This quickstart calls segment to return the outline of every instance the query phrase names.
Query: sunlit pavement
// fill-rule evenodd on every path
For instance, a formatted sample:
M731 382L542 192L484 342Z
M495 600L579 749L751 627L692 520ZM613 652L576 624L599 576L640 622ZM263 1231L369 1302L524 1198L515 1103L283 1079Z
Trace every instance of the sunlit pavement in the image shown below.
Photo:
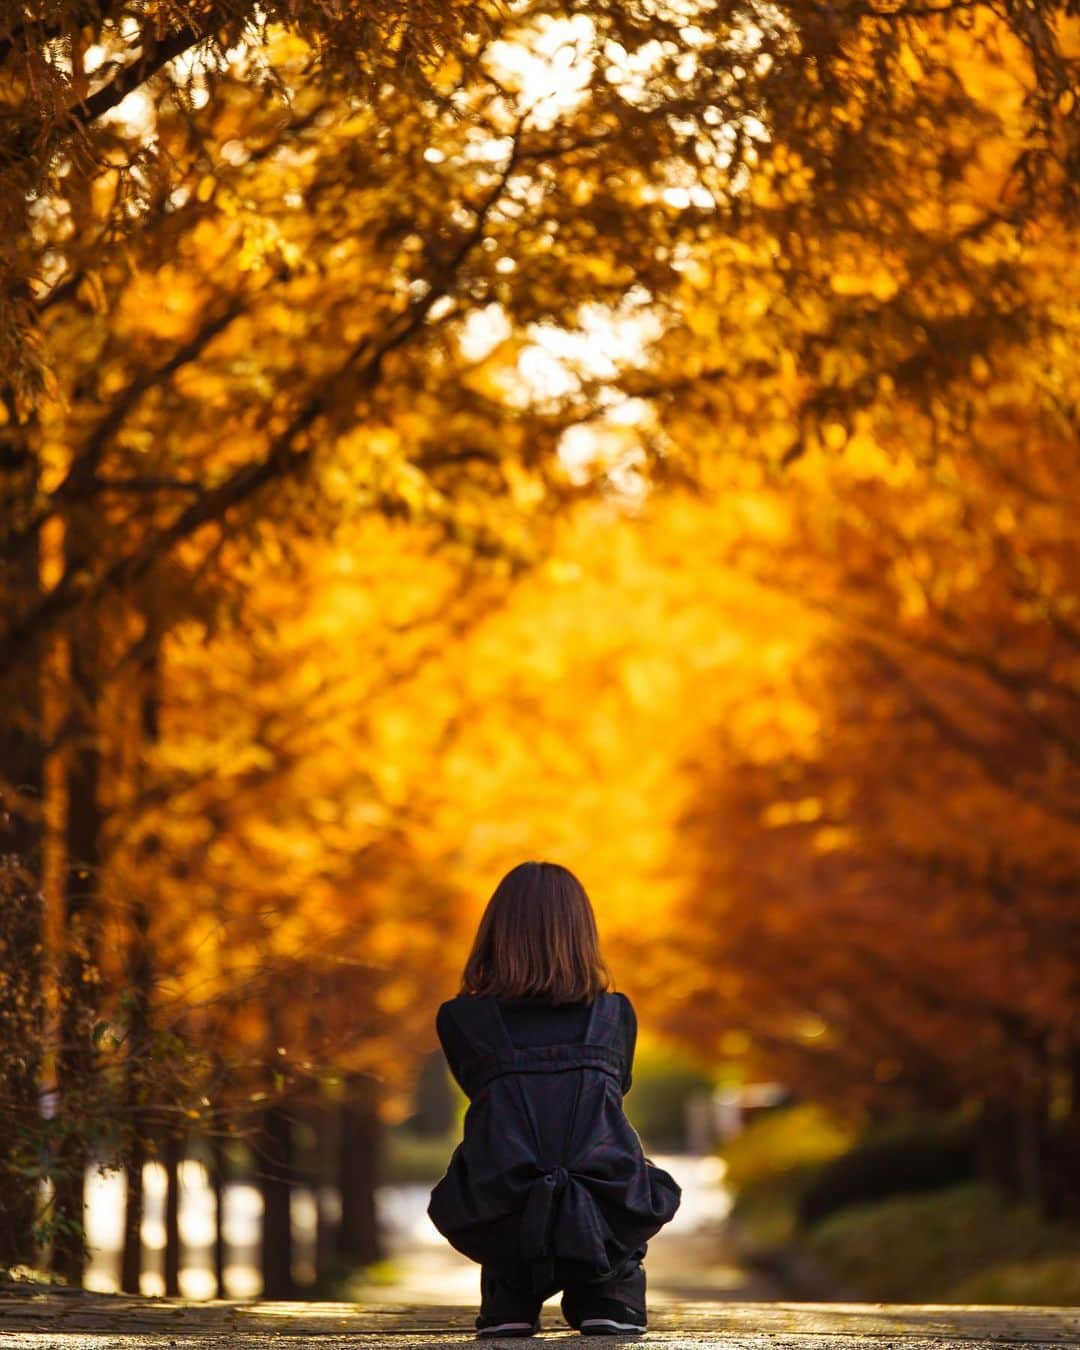
M398 1350L431 1345L451 1350L475 1347L471 1308L424 1305L370 1306L351 1304L190 1302L88 1294L7 1297L0 1291L0 1345L25 1350L193 1350L263 1350L270 1346L299 1350L386 1346ZM1005 1343L1047 1348L1080 1344L1080 1309L927 1307L896 1305L669 1302L651 1312L649 1332L634 1341L673 1349L722 1344L732 1350L963 1350L993 1350ZM556 1319L546 1315L540 1339L581 1340ZM497 1341L500 1346L521 1345L520 1341Z
M75 1292L26 1294L15 1286L0 1286L0 1347L34 1350L180 1350L188 1347L246 1350L392 1346L396 1350L435 1344L445 1350L477 1345L472 1331L477 1293L477 1268L448 1248L426 1218L427 1187L389 1187L380 1195L380 1215L391 1253L384 1284L358 1286L355 1301L334 1303L202 1301ZM1010 1344L1052 1347L1080 1345L1080 1309L793 1303L780 1301L780 1291L730 1261L722 1225L730 1206L719 1163L710 1158L656 1158L683 1184L684 1200L678 1216L648 1248L649 1331L635 1342L676 1348L723 1344L733 1350L983 1350ZM248 1198L238 1194L227 1201L238 1252L253 1248L259 1214ZM206 1216L196 1175L187 1174L186 1236L198 1254ZM563 1324L556 1296L543 1310L542 1339L581 1340ZM97 1253L95 1267L100 1285L111 1280L112 1243L105 1242ZM238 1260L232 1273L238 1283L257 1279L253 1268ZM151 1203L149 1237L154 1238L154 1207ZM105 1223L98 1218L97 1238L105 1235ZM187 1288L202 1287L188 1275Z

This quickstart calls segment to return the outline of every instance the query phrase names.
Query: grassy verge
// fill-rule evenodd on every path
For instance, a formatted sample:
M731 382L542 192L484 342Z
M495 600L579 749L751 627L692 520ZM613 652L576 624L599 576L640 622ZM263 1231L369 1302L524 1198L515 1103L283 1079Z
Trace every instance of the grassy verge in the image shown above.
M816 1178L822 1166L847 1150L853 1142L853 1134L834 1122L817 1107L807 1104L763 1114L745 1131L730 1141L722 1152L727 1165L726 1179L736 1195L733 1216L737 1223L744 1248L750 1253L791 1243L797 1235L797 1207L803 1192Z
M991 1185L971 1184L922 1195L897 1197L877 1204L847 1208L814 1226L805 1237L805 1247L816 1263L877 1301L903 1301L917 1296L922 1301L996 1302L1080 1304L1080 1232L1046 1222L1024 1207L1009 1204Z
M1026 1207L1010 1202L989 1184L971 1183L846 1207L801 1230L797 1218L800 1197L828 1162L844 1153L854 1142L810 1107L800 1106L762 1118L727 1146L728 1176L736 1195L733 1212L739 1244L750 1259L770 1248L797 1245L826 1277L872 1301L1080 1305L1080 1228L1048 1223Z

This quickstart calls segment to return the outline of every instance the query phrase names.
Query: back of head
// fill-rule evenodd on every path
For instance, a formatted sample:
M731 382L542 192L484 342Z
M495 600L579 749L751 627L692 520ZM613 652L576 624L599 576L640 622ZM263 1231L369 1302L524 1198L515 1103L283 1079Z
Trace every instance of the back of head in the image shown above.
M498 884L485 910L462 977L461 993L509 998L540 997L557 1004L591 999L610 986L610 977L600 952L598 933L592 906L581 882L566 868L554 863L530 861L515 866Z

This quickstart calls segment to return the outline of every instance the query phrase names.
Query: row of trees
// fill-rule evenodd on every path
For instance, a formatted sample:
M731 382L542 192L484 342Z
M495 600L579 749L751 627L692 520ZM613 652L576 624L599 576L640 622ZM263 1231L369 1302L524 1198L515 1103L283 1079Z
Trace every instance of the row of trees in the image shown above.
M152 1148L173 1161L184 1129L217 1141L243 1131L258 1147L267 1195L266 1290L286 1292L290 1113L361 1110L355 1177L342 1179L369 1255L376 1113L398 1115L484 886L524 853L556 853L581 869L650 1016L705 1053L740 1054L846 1111L969 1103L1024 1123L1025 1177L1045 1178L1076 1118L1076 943L1068 889L1076 870L1076 558L1064 508L1076 475L1075 202L1077 24L1064 6L803 4L441 6L429 26L405 27L412 5L162 8L131 2L20 12L0 35L11 149L4 158L7 357L2 420L4 955L0 1010L5 1155L0 1160L1 1264L34 1260L39 1180L48 1175L54 1267L80 1278L83 1169L103 1149L121 1155L129 1176L125 1286L136 1289L141 1163Z
M790 436L784 530L747 528L739 547L744 567L827 620L811 658L776 683L803 712L800 728L772 746L728 718L691 755L705 788L684 813L679 838L700 854L687 920L696 966L706 952L725 974L716 985L689 977L698 1016L713 1025L735 1022L751 1036L764 1069L812 1095L880 1115L928 1108L979 1110L987 1170L1048 1212L1077 1211L1080 964L1075 888L1080 869L1079 606L1080 553L1069 507L1080 487L1076 452L1080 393L1073 200L1074 98L984 15L962 28L932 27L887 92L850 90L839 121L877 154L834 157L834 184L814 170L774 205L788 227L783 289L759 321L741 323L740 344L776 341L796 359L787 372L819 419L808 438L773 421L784 363L740 387L763 436ZM927 86L938 89L947 122L944 156L919 103ZM1031 109L1052 96L1067 115L1055 129L1033 130ZM1047 172L1034 196L1026 176L1036 162ZM742 283L717 308L726 312L751 289Z

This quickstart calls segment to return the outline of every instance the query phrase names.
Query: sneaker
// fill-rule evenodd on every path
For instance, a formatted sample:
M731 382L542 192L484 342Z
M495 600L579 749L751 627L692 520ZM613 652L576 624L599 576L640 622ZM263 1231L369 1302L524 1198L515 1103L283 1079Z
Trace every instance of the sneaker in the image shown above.
M591 1313L581 1320L579 1329L582 1335L620 1335L641 1333L646 1330L646 1316L644 1311L610 1300L603 1300L596 1305Z
M535 1335L539 1330L540 1324L539 1319L531 1323L523 1321L486 1319L477 1317L476 1332L477 1337L525 1337Z

